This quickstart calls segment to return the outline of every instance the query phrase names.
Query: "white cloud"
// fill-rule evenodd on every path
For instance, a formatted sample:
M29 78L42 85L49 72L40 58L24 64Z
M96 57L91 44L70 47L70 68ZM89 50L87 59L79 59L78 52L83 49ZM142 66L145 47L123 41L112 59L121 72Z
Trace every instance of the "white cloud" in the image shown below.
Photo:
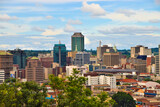
M129 22L149 22L151 20L159 20L160 18L160 12L156 11L152 11L138 10L128 10L129 13L129 11L133 13L129 15L126 15L126 13L118 12L107 13L105 16L101 16L101 18L105 18L110 19L114 21Z
M91 13L92 16L103 16L107 13L106 12L99 4L91 3L93 4L87 4L87 2L83 2L83 5L81 9L84 13L85 12Z
M76 32L78 30L76 29L72 26L68 24L67 23L64 29L65 32Z
M68 24L72 24L79 25L83 23L79 20L70 20L69 19Z
M17 34L25 32L30 31L30 27L31 29L30 25L22 24L15 24L4 22L0 23L0 25L6 28L2 30L0 28L0 32L1 32L5 33L0 35L2 36L13 35L19 35Z
M33 42L32 44L36 45L40 45L42 43L38 42Z
M23 48L27 45L21 44L15 44L14 47L19 48Z
M53 16L46 16L47 19L53 19Z
M22 3L20 2L29 3L44 3L46 4L50 3L48 4L53 3L53 4L56 3L62 3L75 2L79 2L92 1L121 1L119 0L14 0L15 2ZM120 0L123 1L133 1L131 0ZM6 2L8 0L4 1Z
M33 36L29 37L25 37L27 38L36 39L40 39L41 41L41 39L45 40L49 40L56 39L54 37L42 36Z
M123 36L128 35L140 35L151 34L160 32L160 28L159 27L151 26L145 26L131 25L116 26L107 25L109 26L98 27L98 31L103 34L106 35L111 35L109 34L114 35L125 35Z
M38 16L40 17L36 16L38 17L30 17L20 18L28 22L36 21L40 21L46 19L44 17Z
M89 45L91 43L89 39L85 36L85 45Z
M33 27L32 29L33 31L44 32L45 30L39 27Z
M63 22L67 21L66 20L66 19L62 17L59 19Z
M4 21L17 20L19 18L15 16L10 16L6 14L0 14L0 21Z
M91 4L87 4L87 2L83 2L83 5L81 9L83 12L87 12L91 14L91 16L97 17L100 18L110 19L114 21L129 22L149 22L155 20L156 20L156 21L160 19L160 12L158 11L151 11L141 10L121 9L117 10L114 12L110 12L105 10L98 4L93 3Z
M154 20L150 20L149 22L154 23L160 23L160 19L152 19Z
M48 29L54 30L54 27L50 25L49 24Z
M44 36L53 35L64 34L64 31L61 29L57 29L53 30L49 29L46 29L45 32L44 32L40 35L46 35Z
M49 43L45 43L44 45L43 43L43 46L48 47L53 47L53 44Z
M8 49L10 46L11 45L5 44L0 44L0 48L3 49Z

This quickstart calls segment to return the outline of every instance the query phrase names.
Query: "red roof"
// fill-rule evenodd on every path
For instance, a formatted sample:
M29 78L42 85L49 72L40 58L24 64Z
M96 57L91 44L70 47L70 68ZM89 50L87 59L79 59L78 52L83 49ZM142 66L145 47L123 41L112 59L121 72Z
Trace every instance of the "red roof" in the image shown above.
M134 79L121 79L123 80L119 80L119 82L125 82L129 83L138 82Z

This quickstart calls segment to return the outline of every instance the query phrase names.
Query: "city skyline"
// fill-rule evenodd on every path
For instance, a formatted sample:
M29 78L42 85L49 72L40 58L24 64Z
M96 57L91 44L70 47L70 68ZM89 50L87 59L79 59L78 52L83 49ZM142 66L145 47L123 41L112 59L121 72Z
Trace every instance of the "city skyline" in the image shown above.
M92 49L96 50L99 45L99 40L101 40L103 45L116 45L118 49L129 49L134 46L138 45L142 45L146 46L150 48L158 47L160 40L160 0L75 0L57 0L59 1L53 0L12 0L12 3L8 0L2 0L0 3L0 50L5 50L18 48L28 50L52 50L54 45L58 43L59 39L65 46L66 44L67 50L71 50L71 36L76 32L82 32L85 38L85 49Z

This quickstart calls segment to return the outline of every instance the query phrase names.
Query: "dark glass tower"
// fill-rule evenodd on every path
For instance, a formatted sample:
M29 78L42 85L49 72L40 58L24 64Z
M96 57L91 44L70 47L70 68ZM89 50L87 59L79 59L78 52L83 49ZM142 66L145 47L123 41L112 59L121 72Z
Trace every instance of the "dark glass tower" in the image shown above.
M26 54L23 50L19 49L15 49L15 50L9 52L13 54L13 64L18 64L19 65L19 69L25 69L26 63Z
M66 48L65 44L56 44L55 43L54 47L53 51L54 50L53 52L54 56L53 54L54 58L54 62L59 63L60 68L62 66L66 66L66 55L67 51L66 53Z
M71 38L72 50L73 51L84 51L84 36L80 33L74 33Z

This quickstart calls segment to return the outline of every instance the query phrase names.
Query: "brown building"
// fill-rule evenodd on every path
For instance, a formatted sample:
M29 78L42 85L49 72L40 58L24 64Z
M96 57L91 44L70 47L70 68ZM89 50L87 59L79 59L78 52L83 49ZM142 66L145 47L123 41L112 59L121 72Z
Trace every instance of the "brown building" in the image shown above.
M103 54L106 52L114 52L114 51L113 47L109 47L108 45L104 45L101 47L102 46L98 47L97 48L97 57L98 59L102 59Z
M131 58L130 60L130 64L131 62L134 66L135 70L136 70L140 73L146 73L146 60L134 58Z
M44 58L40 58L40 60L42 64L43 67L48 68L52 68L53 58L54 57L42 57Z
M8 79L10 76L10 71L14 70L13 69L13 55L9 53L4 51L0 51L0 69L3 69L5 72L5 79Z
M120 64L119 59L119 53L118 52L116 53L104 53L103 56L103 64L107 66L111 66L118 65Z
M25 67L26 73L26 77L27 81L31 81L42 82L44 79L44 71L43 67L41 63L37 57L33 57L29 59L28 58L26 69Z

